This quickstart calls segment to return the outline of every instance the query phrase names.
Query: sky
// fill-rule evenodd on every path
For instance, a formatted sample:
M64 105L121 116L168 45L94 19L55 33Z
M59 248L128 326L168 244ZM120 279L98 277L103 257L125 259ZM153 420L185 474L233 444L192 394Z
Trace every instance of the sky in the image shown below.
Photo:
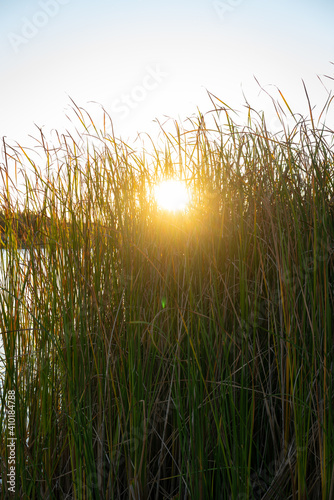
M320 111L334 85L334 2L330 0L168 0L128 0L120 1L94 0L0 0L0 137L28 146L30 135L37 137L39 126L48 135L52 129L64 132L77 124L71 100L88 111L99 126L102 122L102 107L109 113L113 121L116 136L129 141L139 132L153 133L158 130L157 120L162 123L169 117L181 120L213 108L208 91L243 114L245 99L258 111L264 110L273 131L278 125L267 91L276 99L280 90L294 112L307 114L307 101L302 82L306 85L314 111ZM328 116L328 125L334 125L333 116Z

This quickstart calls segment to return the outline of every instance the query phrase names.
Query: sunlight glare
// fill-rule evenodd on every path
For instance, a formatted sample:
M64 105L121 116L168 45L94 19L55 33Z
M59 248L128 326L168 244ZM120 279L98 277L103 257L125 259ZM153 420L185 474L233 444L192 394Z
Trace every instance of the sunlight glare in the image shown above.
M155 198L159 207L163 209L175 212L185 210L189 202L189 194L186 186L184 182L175 180L168 180L162 182L156 186L155 191Z

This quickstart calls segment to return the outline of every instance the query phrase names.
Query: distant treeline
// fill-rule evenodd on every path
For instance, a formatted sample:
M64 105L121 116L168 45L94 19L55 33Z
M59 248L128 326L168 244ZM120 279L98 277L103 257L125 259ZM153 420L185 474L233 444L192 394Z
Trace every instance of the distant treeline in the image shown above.
M45 214L25 211L14 212L9 210L0 212L0 235L2 244L5 246L8 240L12 235L16 239L19 246L25 246L33 241L36 243L41 243L46 230L50 226L49 219Z
M37 212L29 211L15 211L9 210L0 210L0 248L8 246L9 242L14 240L17 247L27 247L33 245L45 245L50 239L54 242L58 238L60 228L63 234L71 234L75 226L80 228L80 233L83 240L87 241L91 238L93 234L104 232L106 227L91 221L86 221L81 218L77 220L72 216L71 221L63 217L55 217L53 213L52 219L46 215L44 211ZM65 233L64 226L66 227Z

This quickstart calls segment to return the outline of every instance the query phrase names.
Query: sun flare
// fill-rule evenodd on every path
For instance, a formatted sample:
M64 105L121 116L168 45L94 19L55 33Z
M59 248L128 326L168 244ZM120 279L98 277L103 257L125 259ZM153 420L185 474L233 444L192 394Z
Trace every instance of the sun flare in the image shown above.
M168 180L162 182L155 187L155 198L157 203L160 208L166 210L176 212L185 210L190 200L189 193L185 183L181 181L173 180Z

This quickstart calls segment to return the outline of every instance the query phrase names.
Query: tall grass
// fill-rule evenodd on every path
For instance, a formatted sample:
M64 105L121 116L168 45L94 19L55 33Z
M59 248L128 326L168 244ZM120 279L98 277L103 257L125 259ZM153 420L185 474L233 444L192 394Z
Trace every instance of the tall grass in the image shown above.
M38 166L26 150L4 148L3 176L0 323L6 364L1 403L2 434L1 445L2 498L8 498L7 391L15 390L16 476L16 498L43 499L260 499L334 499L333 343L333 260L334 238L332 201L334 172L333 131L315 124L314 118L297 119L294 129L275 136L268 131L263 117L253 118L246 127L237 127L228 111L216 105L214 129L205 124L209 117L194 118L186 130L176 123L175 134L165 133L163 147L137 151L98 128L80 107L75 110L86 132L95 138L85 145L68 136L58 136L58 145L49 146L42 133L40 143L43 147ZM194 195L187 213L169 214L158 209L151 189L161 178L184 178ZM16 187L9 166L31 162L23 188ZM225 112L227 128L220 127L218 117Z

